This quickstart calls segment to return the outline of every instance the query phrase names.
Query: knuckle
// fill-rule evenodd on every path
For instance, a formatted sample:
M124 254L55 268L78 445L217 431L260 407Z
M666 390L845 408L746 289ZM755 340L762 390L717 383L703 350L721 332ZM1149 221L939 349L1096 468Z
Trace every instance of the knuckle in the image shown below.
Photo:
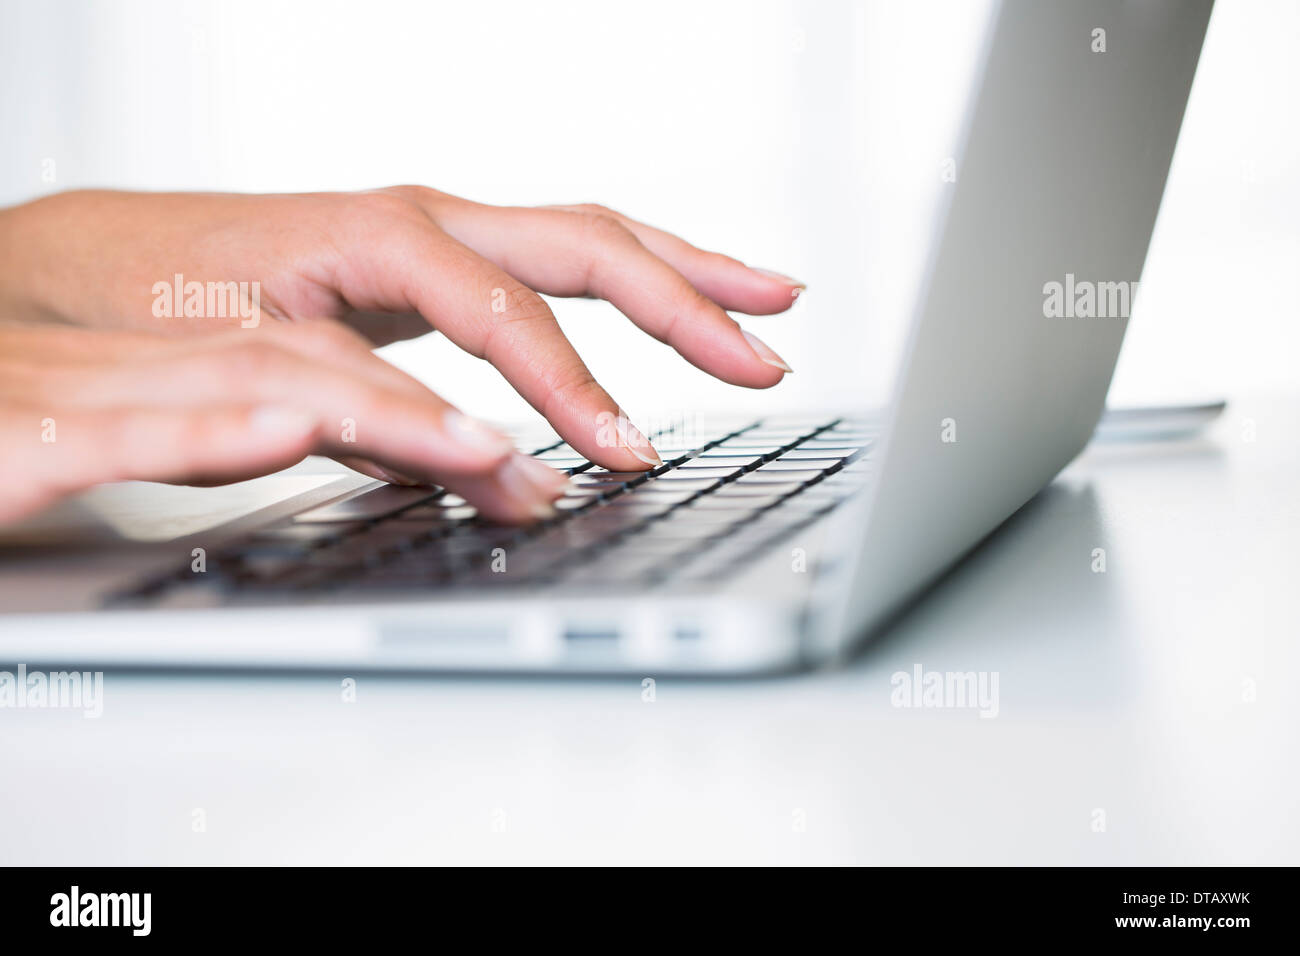
M614 216L606 212L584 212L580 214L581 226L588 240L597 245L623 244L633 239L632 233Z
M419 213L418 208L408 199L390 190L349 194L347 198L348 208L352 215L368 220L379 219L407 219Z
M546 302L532 289L517 283L507 283L504 288L499 287L493 290L496 298L500 305L495 310L494 323L498 325L522 321L553 320L554 316Z
M526 334L539 323L555 325L554 315L543 299L536 292L521 285L511 285L502 290L503 309L498 314L491 316L482 354L487 357L496 348L509 345L516 337Z
M568 207L575 212L585 215L597 217L605 217L617 219L618 215L610 208L600 204L592 203L581 203Z
M720 313L725 320L735 324L712 300L689 284L685 284L680 291L681 296L677 308L673 309L658 338L662 341L674 347L681 345L679 339L683 330L698 323L701 319Z
M574 251L576 257L575 268L579 275L579 285L590 294L603 296L603 286L607 280L611 268L625 255L640 244L634 234L617 218L600 207L594 207L600 211L584 211L577 214L579 218L579 235Z
M412 184L408 183L387 188L383 192L397 197L408 203L420 206L430 205L442 199L446 198L444 194L430 187L418 184Z
M679 287L684 298L686 311L690 312L694 317L699 318L702 313L723 318L730 318L727 314L717 303L686 280L682 280Z
M584 365L578 363L569 369L553 372L547 384L547 394L543 404L542 415L549 420L557 412L556 405L566 406L594 404L606 404L609 397Z

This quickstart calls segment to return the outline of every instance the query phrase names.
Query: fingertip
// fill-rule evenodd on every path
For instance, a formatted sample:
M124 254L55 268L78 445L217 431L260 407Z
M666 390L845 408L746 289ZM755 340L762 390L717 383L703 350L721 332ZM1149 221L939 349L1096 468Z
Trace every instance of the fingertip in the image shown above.
M495 471L485 476L459 476L447 481L447 487L464 497L487 521L513 525L529 525L554 517L557 512L553 504L563 493L568 479L538 460L521 454L514 454Z
M711 290L717 293L716 300L726 308L751 315L766 315L783 313L791 309L808 287L801 281L771 270L745 266L741 274L743 280L735 282L728 287Z
M652 469L663 465L663 460L653 446L647 443L644 449L628 449L647 469Z
M562 494L568 482L567 476L531 456L516 452L498 469L498 476L509 476L511 485L518 487L521 491L531 489L544 498L552 500Z
M780 371L783 375L794 372L790 365L759 338L747 330L742 330L742 334L755 356L766 365ZM781 379L777 378L772 383Z
M779 298L774 298L774 306L767 314L777 314L789 311L805 294L806 286L783 287Z
M596 463L611 470L634 471L645 471L661 466L662 460L652 443L629 419L620 409L617 413L603 412L597 417L598 426L595 437L595 450L588 456Z
M567 478L535 458L515 452L495 472L496 485L505 493L499 502L511 522L527 524L551 518L556 514L553 502L562 495L567 484Z
M622 441L622 446L646 468L654 468L662 464L662 460L649 439L620 412L618 420L619 428L619 435Z
M512 499L488 498L481 498L471 501L482 517L491 522L499 524L528 526L553 517L556 513L552 504L541 502L522 503Z
M662 465L662 460L652 447L649 454L635 452L627 448L601 449L599 453L590 456L590 460L600 467L617 472L642 472L651 470Z

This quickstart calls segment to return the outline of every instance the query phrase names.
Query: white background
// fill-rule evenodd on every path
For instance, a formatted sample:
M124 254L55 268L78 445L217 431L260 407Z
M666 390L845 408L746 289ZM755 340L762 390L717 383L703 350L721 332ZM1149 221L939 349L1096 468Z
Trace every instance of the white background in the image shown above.
M644 705L639 677L603 682L362 679L356 706L340 704L337 675L298 679L109 675L101 721L68 711L5 712L0 761L22 785L0 787L0 863L479 862L1294 863L1297 857L1295 500L1297 181L1298 4L1225 0L1215 12L1120 373L1121 390L1173 396L1188 382L1244 400L1204 439L1158 446L1097 445L885 639L843 670L762 682L662 682L655 706ZM76 186L274 190L343 189L414 180L489 202L600 201L811 284L790 316L746 320L798 370L777 392L750 395L713 383L594 302L560 303L560 317L606 385L630 408L821 401L854 384L883 392L901 336L909 292L987 8L986 3L357 3L0 3L0 203ZM991 670L1002 675L1000 718L890 707L890 675L920 663L930 670ZM491 371L430 338L400 356L465 407L504 415L517 407ZM1085 570L1096 546L1111 554L1106 575ZM1249 405L1259 391L1291 391L1286 401ZM56 183L41 181L45 159L55 160ZM208 830L193 832L194 809L204 809Z
M0 2L0 203L79 186L267 191L365 188L410 180L491 203L599 201L745 260L805 279L810 291L789 315L745 320L797 370L775 393L747 393L711 381L597 302L559 302L557 312L598 376L627 408L679 411L708 406L756 409L824 404L852 388L881 398L889 384L937 194L990 6L989 2L610 2L346 3ZM1300 3L1227 0L1215 11L1114 394L1173 398L1290 385L1299 339L1295 293L1300 160L1296 120ZM389 352L448 396L481 414L510 418L523 408L494 372L433 336ZM53 160L55 183L41 179Z

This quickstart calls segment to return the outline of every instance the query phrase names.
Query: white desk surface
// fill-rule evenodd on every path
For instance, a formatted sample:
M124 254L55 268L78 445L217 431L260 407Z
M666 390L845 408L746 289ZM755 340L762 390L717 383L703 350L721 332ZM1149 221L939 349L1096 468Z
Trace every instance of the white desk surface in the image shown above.
M658 681L655 702L643 703L640 680L359 678L357 703L342 704L338 677L107 676L104 716L96 722L71 711L0 711L0 863L105 864L190 863L676 863L1295 864L1300 861L1297 754L1300 747L1297 461L1298 399L1238 400L1205 439L1162 445L1095 446L919 606L843 670L756 681ZM969 710L916 710L891 707L891 675L920 663L926 670L998 672L1000 712L991 720ZM1107 572L1091 571L1093 548L1106 549ZM206 830L194 832L195 809L203 810Z

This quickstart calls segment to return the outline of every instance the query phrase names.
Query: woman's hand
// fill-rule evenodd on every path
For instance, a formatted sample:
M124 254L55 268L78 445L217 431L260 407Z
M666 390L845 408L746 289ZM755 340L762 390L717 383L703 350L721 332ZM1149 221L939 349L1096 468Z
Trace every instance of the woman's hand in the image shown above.
M437 396L370 354L360 338L343 343L339 319L379 343L436 329L468 351L491 362L575 449L612 470L641 470L659 461L654 450L589 373L539 294L603 297L698 367L732 384L769 388L789 370L782 360L728 316L724 309L767 315L789 308L802 286L791 280L694 247L679 239L596 206L507 208L476 204L419 186L363 193L271 196L81 192L62 194L0 213L0 319L85 326L98 332L66 333L89 367L61 378L64 402L103 409L152 408L155 415L190 420L199 406L182 393L192 367L210 400L243 407L245 429L255 422L249 407L271 402L278 410L295 412L315 430L271 460L234 456L228 469L212 471L219 459L205 460L191 473L208 479L264 473L311 449L340 454L328 436L342 418L364 423L368 441L396 443L340 450L417 478L465 487L467 498L503 516L464 476L495 474L506 458L467 460ZM39 363L47 341L29 327L23 346L0 350L11 363ZM421 408L424 416L383 423L375 390ZM175 477L183 472L152 473L133 465L130 477ZM132 334L148 345L122 347Z
M4 448L5 481L0 488L0 523L31 513L65 495L101 482L134 479L206 485L241 480L286 468L311 453L331 455L371 475L399 483L441 483L476 504L489 518L522 523L546 516L566 479L539 461L514 451L508 438L456 411L418 382L372 354L362 336L329 319L296 329L276 323L253 330L202 332L183 338L131 331L75 328L50 324L0 326L0 447Z

